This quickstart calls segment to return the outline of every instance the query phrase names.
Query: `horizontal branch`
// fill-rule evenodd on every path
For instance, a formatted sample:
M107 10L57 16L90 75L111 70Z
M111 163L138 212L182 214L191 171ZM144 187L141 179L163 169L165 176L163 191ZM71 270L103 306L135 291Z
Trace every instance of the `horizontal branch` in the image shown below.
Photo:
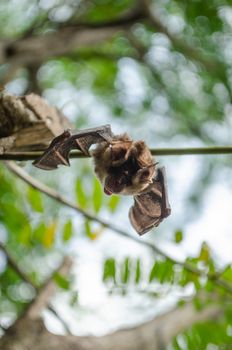
M35 63L37 64L41 63L51 57L64 55L68 54L81 47L94 45L109 39L119 31L123 29L121 26L109 27L111 28L87 29L78 29L74 27L69 27L63 28L56 32L51 32L44 35L31 37L23 39L19 39L7 45L2 45L2 50L1 57L3 57L1 64L6 62L21 65L26 65Z
M84 210L61 195L56 191L31 176L20 167L12 162L5 162L7 168L29 185L50 197L63 204L73 209L81 214L88 219L99 223L103 226L119 234L124 237L134 241L145 246L150 249L155 253L166 258L168 260L174 264L180 265L186 270L194 274L199 276L206 277L210 280L217 285L221 287L228 292L232 294L232 284L219 276L217 273L213 273L207 272L196 267L192 263L180 261L172 257L165 252L160 248L153 243L142 240L136 236L128 234L127 232L108 222Z
M101 22L73 22L73 20L61 24L56 23L54 29L39 35L35 34L43 23L33 23L32 27L25 32L22 37L16 40L4 40L0 41L0 64L7 63L9 66L1 81L5 84L13 78L18 69L22 66L40 66L43 62L52 57L58 57L64 55L69 55L84 47L92 48L110 39L119 32L125 31L139 21L141 21L146 17L139 4L123 13L117 18L108 20ZM51 22L51 30L53 27L55 22Z
M19 349L48 350L68 350L72 349L93 350L148 350L157 350L166 349L173 338L196 323L200 323L209 320L219 320L224 311L222 305L216 302L206 306L198 311L194 305L194 300L191 300L181 307L178 307L159 316L149 321L133 327L120 329L112 333L101 336L83 336L65 335L65 336L53 334L46 329L39 319L34 319L32 323L30 319L24 319L20 327L14 327L13 332L6 332L4 336L0 340L0 348L6 350Z
M210 147L198 147L176 148L162 148L150 149L152 155L163 156L187 155L202 155L225 154L232 154L232 146L214 146ZM34 160L42 155L43 151L19 151L15 152L5 152L4 154L0 154L0 160L14 160L21 161ZM78 151L72 151L70 154L70 158L85 158L89 157Z

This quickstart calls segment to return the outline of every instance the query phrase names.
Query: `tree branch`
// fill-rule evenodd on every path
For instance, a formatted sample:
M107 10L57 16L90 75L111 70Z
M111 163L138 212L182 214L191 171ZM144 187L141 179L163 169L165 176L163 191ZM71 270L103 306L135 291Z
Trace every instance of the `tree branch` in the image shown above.
M54 28L54 22L51 22L52 33L44 33L40 35L34 35L35 31L41 27L42 23L33 23L32 27L28 29L20 39L16 40L4 40L0 41L0 63L10 63L9 67L2 79L2 84L6 84L14 76L16 71L22 66L38 66L47 59L51 57L70 54L76 51L79 47L90 47L109 39L120 31L124 31L138 21L142 20L145 16L139 2L135 7L131 8L123 13L117 18L95 23L87 22L89 23L83 22L76 23L73 19L64 23L65 24L56 23Z
M205 155L228 154L232 154L232 146L212 146L210 147L197 147L175 148L151 148L150 150L152 155L159 156L164 156L187 155ZM0 153L0 160L14 160L21 161L34 160L39 157L43 154L43 150L39 151L23 151L11 152L9 151L2 154ZM72 151L70 154L70 158L89 158L79 151Z
M25 182L31 186L36 189L59 202L73 209L81 214L88 219L99 223L103 226L117 233L126 238L128 238L136 242L145 246L150 249L155 253L166 258L168 260L174 264L182 266L186 270L198 276L207 277L207 279L211 281L222 288L227 292L232 293L232 284L219 276L217 273L211 273L200 269L196 267L192 264L188 262L183 262L176 259L172 257L166 253L164 251L154 244L146 241L144 241L137 237L129 234L125 231L102 219L84 210L61 195L56 191L30 176L30 175L21 168L15 164L11 162L5 162L7 168L19 177Z
M46 101L38 95L32 94L20 97L15 96L2 93L0 97L0 153L3 153L8 150L14 151L30 150L45 147L53 137L62 133L65 128L69 128L70 124L63 114L53 107L48 105Z
M38 290L37 286L36 286L30 278L30 277L25 274L24 271L21 270L16 262L10 254L4 245L0 242L0 248L4 253L7 259L8 263L8 264L17 274L22 280L29 284L36 290Z
M119 32L127 29L138 19L135 16L134 20L113 25L111 23L105 26L93 28L89 27L89 28L82 26L75 26L73 25L64 27L54 32L50 32L43 35L24 38L2 45L2 53L0 53L0 57L4 57L1 63L7 62L11 64L23 65L40 64L47 59L56 56L66 55L71 53L75 50L84 46L91 46L99 44L110 39Z
M18 348L23 349L45 350L69 350L71 349L76 350L80 349L85 350L142 350L157 350L166 349L172 338L197 322L203 322L207 320L214 320L218 318L223 314L223 310L220 305L211 305L200 311L195 309L193 300L182 307L179 307L140 325L130 328L119 330L113 333L102 336L71 336L73 335L61 336L52 334L41 325L39 320L35 320L30 323L26 318L20 329L15 329L13 334L5 334L0 343L1 349L10 350Z

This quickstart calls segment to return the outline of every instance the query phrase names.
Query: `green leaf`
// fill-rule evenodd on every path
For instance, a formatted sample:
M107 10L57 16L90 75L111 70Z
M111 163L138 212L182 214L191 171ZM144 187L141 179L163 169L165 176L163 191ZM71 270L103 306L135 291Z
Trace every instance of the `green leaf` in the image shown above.
M112 213L114 213L117 208L120 201L120 197L115 195L112 195L109 200L108 205L109 208Z
M87 237L92 238L92 232L90 224L90 222L91 221L87 220L85 222L85 232Z
M53 276L53 278L57 285L61 288L65 290L69 290L70 288L70 282L67 278L60 274L61 273L56 272Z
M183 231L181 230L177 230L175 233L175 241L176 243L180 243L183 239Z
M200 280L199 276L188 271L184 269L182 269L180 277L179 284L181 286L185 286L190 283L194 283L194 285L196 289L197 290L201 288ZM187 260L185 261L189 263L189 259L185 259Z
M47 226L45 232L44 230L43 243L44 247L49 248L52 246L55 240L55 236L57 225L57 223L56 222L52 222L51 224Z
M226 266L222 274L221 273L221 277L231 282L232 280L232 267L231 265L227 265L229 266Z
M130 258L128 257L126 257L123 263L121 270L121 280L123 284L127 284L129 280L130 276Z
M103 280L104 282L109 281L113 281L115 285L116 283L116 264L115 259L111 258L107 258L104 263Z
M32 235L33 239L34 239L39 242L42 243L44 235L45 229L46 231L46 227L44 223L45 222L40 223L33 231Z
M101 208L103 200L102 189L100 184L97 178L94 178L93 193L93 204L95 212L98 213Z
M76 194L76 198L77 202L82 208L86 208L87 206L87 204L88 200L84 190L82 186L82 183L80 178L78 178L76 182L76 188L75 186Z
M156 278L157 264L156 262L154 263L149 275L149 283L150 283Z
M63 231L63 241L65 242L69 241L72 236L73 232L72 221L70 220L68 220L64 226Z
M32 232L31 225L29 223L25 224L18 232L18 235L20 243L24 244L29 246L31 242L31 238Z
M210 258L210 249L206 242L203 242L201 248L199 256L199 260L206 262L208 262Z
M43 205L42 201L41 194L40 192L36 190L31 187L28 187L27 197L28 201L30 204L33 210L41 213L42 211L43 213Z
M167 260L163 261L158 261L157 259L153 265L153 266L150 272L149 279L149 283L150 283L155 279L162 283L168 282L169 283L173 283L174 277L174 273L173 264L171 261Z
M135 276L135 282L137 285L140 281L141 277L141 263L140 259L137 259L136 261Z

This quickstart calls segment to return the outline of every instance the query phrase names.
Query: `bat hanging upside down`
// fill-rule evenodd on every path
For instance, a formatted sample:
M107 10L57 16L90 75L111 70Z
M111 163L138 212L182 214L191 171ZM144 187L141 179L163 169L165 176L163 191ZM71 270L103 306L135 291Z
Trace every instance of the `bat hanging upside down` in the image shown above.
M158 226L163 219L170 215L171 211L167 193L167 186L164 167L158 168L149 150L144 141L133 141L127 134L119 135L114 135L111 130L110 125L106 125L100 127L82 130L74 134L67 130L55 138L42 156L35 160L33 164L37 167L46 170L51 170L56 169L59 164L69 165L69 154L72 149L78 149L86 155L89 155L89 150L92 145L96 143L96 148L90 153L93 157L95 165L95 172L101 183L106 194L134 195L134 205L130 208L129 217L132 225L139 234L141 235Z

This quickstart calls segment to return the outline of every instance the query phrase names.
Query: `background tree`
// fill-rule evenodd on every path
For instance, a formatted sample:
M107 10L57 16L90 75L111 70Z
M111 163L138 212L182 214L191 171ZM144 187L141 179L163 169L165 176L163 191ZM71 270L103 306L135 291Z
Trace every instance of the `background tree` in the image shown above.
M61 349L111 349L123 347L153 349L204 349L231 348L231 305L232 275L230 245L231 217L231 155L158 157L161 164L167 166L171 202L173 210L172 217L144 238L138 238L129 226L126 213L132 199L105 196L91 169L91 161L87 159L72 160L72 168L46 173L31 167L30 163L5 163L1 165L0 182L0 269L1 277L0 320L3 336L0 341L0 350L25 349L33 345L38 350L45 347ZM76 128L110 123L115 134L128 131L134 139L144 138L151 148L227 146L231 141L231 5L229 1L114 1L13 0L0 2L0 81L9 94L20 95L32 92L44 97L61 111ZM28 146L31 133L23 121L32 102L24 100L21 110L11 97L5 105L1 96L0 115L0 157L20 159L14 152L38 151L40 146ZM69 273L71 262L62 258L73 255L72 277ZM12 115L21 116L16 127L11 118ZM65 334L64 338L49 331ZM129 325L132 330L120 331ZM9 148L4 155L6 140ZM55 283L59 289L54 296ZM110 333L99 338L90 335L100 335ZM40 113L36 108L35 119ZM46 138L53 138L48 132Z

